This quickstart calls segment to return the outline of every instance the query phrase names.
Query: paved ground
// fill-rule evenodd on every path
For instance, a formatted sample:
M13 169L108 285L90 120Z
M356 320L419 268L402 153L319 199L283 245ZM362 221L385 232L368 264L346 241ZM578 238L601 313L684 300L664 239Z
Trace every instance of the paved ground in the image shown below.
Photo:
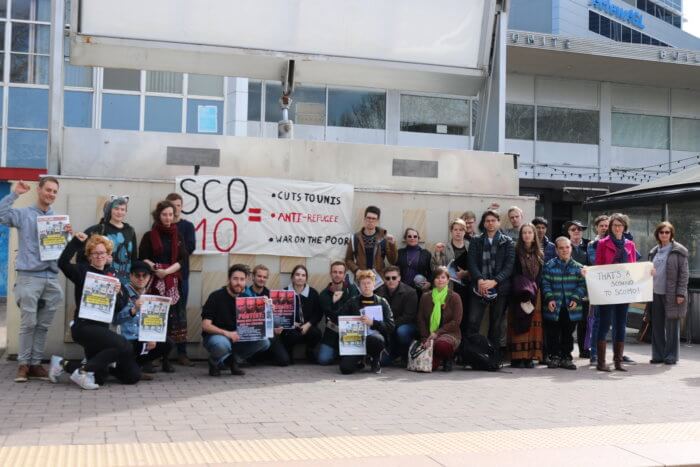
M457 465L467 461L527 464L526 458L542 466L543 459L570 459L575 452L589 463L600 456L618 465L625 465L624 456L634 456L631 465L670 463L660 457L645 456L627 446L656 446L660 454L695 452L696 457L677 457L676 463L700 462L700 346L681 347L682 361L676 366L641 364L629 367L631 372L603 374L583 364L577 371L508 369L495 374L458 370L451 373L417 374L387 367L382 375L360 374L342 377L335 368L302 364L282 369L271 367L248 368L246 377L207 377L205 363L193 368L177 367L176 374L156 374L156 380L125 387L114 382L97 391L82 391L70 382L56 385L45 382L13 383L17 363L0 360L0 465L29 465L27 453L44 452L35 465L45 465L55 451L19 448L26 446L59 446L96 445L94 452L113 453L114 444L136 449L157 446L177 454L183 446L200 449L201 458L179 455L174 458L135 457L138 461L114 461L115 465L190 463L214 464L234 460L265 461L297 460L305 462L333 459L342 466L345 459L390 465ZM235 442L238 450L276 452L272 458L229 456L224 448L211 451L216 442ZM629 345L627 354L640 362L648 362L650 348L645 345ZM307 439L314 439L315 456L300 455L308 450ZM202 448L219 454L211 458L201 452ZM83 465L100 465L99 456ZM358 449L341 449L348 441ZM374 452L369 446L387 446Z

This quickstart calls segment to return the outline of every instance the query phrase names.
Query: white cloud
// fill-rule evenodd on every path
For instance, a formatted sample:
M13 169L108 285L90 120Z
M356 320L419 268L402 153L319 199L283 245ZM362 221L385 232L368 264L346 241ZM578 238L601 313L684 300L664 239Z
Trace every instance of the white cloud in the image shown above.
M683 29L687 32L696 36L696 37L700 37L700 1L696 0L686 0L683 2L684 16L686 20L683 24Z

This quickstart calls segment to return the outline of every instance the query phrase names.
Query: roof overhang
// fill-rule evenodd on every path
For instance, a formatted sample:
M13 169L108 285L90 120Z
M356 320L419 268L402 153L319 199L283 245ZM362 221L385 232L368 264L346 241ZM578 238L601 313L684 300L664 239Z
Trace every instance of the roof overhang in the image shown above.
M280 81L286 75L290 59L294 61L294 82L386 88L460 95L476 95L487 76L496 10L496 0L470 0L468 5L461 0L442 0L440 9L422 0L356 0L349 2L338 0L236 0L119 0L74 0L71 36L71 64L81 65L239 76Z
M507 70L511 73L532 74L586 80L603 81L638 85L700 90L700 51L688 50L646 45L619 43L611 40L564 36L510 30L507 35L508 47Z

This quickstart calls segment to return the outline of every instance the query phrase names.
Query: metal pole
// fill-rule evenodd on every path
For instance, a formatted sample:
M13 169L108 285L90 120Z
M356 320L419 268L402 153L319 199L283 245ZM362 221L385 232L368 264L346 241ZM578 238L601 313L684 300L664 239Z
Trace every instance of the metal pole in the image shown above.
M49 174L61 174L61 168L63 137L63 90L64 32L65 20L64 16L65 6L65 0L51 0L51 19L50 34L51 38L49 66L49 103L48 108L49 120L47 166Z

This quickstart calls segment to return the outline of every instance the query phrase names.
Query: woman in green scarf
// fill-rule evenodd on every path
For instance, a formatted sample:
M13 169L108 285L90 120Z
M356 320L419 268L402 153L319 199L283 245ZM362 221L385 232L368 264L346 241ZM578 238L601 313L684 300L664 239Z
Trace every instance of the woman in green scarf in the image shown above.
M452 371L454 353L461 341L460 325L462 318L462 304L460 296L448 287L450 279L448 269L442 265L433 270L433 289L423 294L420 300L418 314L418 327L424 348L433 345L433 370L435 370L442 364L444 371Z

